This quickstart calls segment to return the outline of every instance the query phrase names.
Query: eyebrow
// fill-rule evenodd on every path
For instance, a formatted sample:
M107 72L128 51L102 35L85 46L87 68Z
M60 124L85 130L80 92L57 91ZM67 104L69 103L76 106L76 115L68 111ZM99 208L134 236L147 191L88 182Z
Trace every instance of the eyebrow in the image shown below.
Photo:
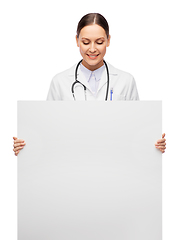
M96 39L96 41L101 40L105 40L105 38L103 37L99 37L101 38ZM86 40L90 41L90 39L83 37L82 40Z

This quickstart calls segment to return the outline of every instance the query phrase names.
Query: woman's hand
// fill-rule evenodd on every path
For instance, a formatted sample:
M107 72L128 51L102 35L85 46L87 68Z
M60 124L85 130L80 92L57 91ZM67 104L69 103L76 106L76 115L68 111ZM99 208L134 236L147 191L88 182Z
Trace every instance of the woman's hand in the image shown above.
M14 141L14 143L13 148L14 146L13 152L14 150L16 157L22 148L23 149L26 144L24 140L23 139L19 139L15 137L13 137ZM165 133L163 133L162 136L162 138L156 141L158 142L155 143L155 147L161 151L163 153L165 152L166 146L166 139L163 137L165 137Z
M24 140L16 138L17 137L13 137L14 141L14 143L13 148L14 146L13 152L14 150L16 157L22 148L23 149L25 145L26 144Z
M155 143L155 147L161 151L163 154L165 152L166 146L166 139L163 137L165 137L165 133L163 133L162 136L162 138L156 141L158 142Z

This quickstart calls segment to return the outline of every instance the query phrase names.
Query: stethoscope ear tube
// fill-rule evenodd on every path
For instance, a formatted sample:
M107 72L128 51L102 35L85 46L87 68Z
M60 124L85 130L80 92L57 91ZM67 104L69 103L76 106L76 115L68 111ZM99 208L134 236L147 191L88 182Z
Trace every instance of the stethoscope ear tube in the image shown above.
M71 89L74 100L76 100L75 97L74 92L74 88L75 84L79 83L80 84L83 86L85 94L85 100L87 100L86 95L86 86L77 80L77 76L78 68L80 64L83 60L80 60L76 67L75 72L75 81L72 85ZM105 101L107 101L109 89L109 72L108 68L107 63L103 60L106 67L107 75L107 85L106 94Z

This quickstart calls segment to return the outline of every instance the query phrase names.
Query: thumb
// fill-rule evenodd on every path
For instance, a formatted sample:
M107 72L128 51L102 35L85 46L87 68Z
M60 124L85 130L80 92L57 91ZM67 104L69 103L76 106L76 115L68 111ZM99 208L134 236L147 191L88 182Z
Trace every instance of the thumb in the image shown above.
M163 133L162 136L163 139L165 137L165 133Z

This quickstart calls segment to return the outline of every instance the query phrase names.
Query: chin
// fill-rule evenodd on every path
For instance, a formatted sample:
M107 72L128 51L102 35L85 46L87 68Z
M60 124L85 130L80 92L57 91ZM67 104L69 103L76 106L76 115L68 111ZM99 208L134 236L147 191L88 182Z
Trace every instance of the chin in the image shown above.
M84 60L88 65L92 66L96 66L101 64L102 67L103 63L103 58L99 60L99 59L92 60L88 59L90 60L86 59L88 60L84 59Z

